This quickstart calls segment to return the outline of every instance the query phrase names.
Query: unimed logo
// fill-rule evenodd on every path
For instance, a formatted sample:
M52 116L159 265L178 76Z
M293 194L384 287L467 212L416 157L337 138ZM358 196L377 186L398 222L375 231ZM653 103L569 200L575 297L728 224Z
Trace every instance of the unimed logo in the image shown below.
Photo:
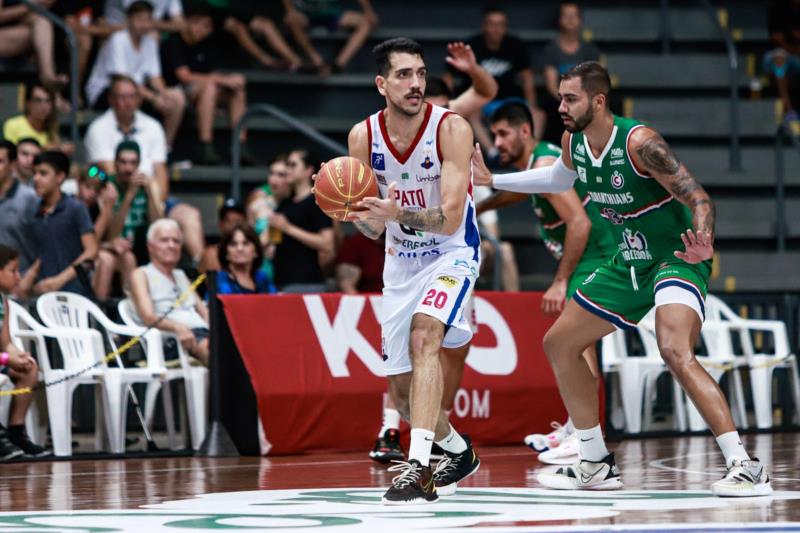
M350 373L347 363L351 353L357 358L376 376L384 376L382 358L377 348L370 343L357 328L368 301L376 318L380 321L381 303L380 296L343 295L332 319L327 312L320 295L305 295L303 299L311 322L332 376L337 377L349 377ZM473 346L465 363L477 372L486 375L508 375L513 373L517 366L517 347L510 328L500 312L486 299L475 296L475 310L479 327L490 329L496 341L496 346L491 347ZM485 399L470 403L481 405Z

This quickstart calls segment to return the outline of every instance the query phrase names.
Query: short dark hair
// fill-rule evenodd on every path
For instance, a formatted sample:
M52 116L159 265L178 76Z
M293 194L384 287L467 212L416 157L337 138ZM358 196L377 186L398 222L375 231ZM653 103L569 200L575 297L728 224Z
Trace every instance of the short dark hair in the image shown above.
M214 9L211 6L204 3L196 2L192 2L185 7L184 12L184 18L197 17L208 17L213 19L216 13Z
M571 68L561 76L561 81L576 78L581 80L581 88L587 92L591 98L599 93L605 95L607 102L611 86L610 78L607 70L598 61L585 61Z
M34 157L34 165L45 164L53 168L56 173L62 173L68 176L70 167L70 160L63 152L55 150L48 150L50 151L45 151Z
M426 87L425 96L428 97L445 96L450 100L453 96L452 92L448 86L441 77L428 77L426 81Z
M123 151L134 151L140 159L141 154L140 145L136 141L130 140L124 140L118 144L115 150L115 158L119 157L119 154Z
M256 253L251 266L251 276L255 276L256 271L261 267L263 260L263 252L258 237L253 229L249 226L245 224L237 224L227 233L223 235L218 245L217 254L221 270L229 272L230 264L227 258L227 248L233 240L237 231L241 231L246 239L254 245Z
M14 162L17 157L17 150L16 145L12 142L6 139L2 139L0 142L0 149L6 149L9 161L10 162Z
M41 144L38 140L33 137L23 137L17 141L17 147L18 147L23 144L32 144L40 148L42 148Z
M48 94L55 105L55 93L50 89L46 87L40 82L29 82L24 84L24 94L25 102L29 102L33 97L33 93L36 88L40 89Z
M291 151L293 152L297 152L300 158L307 167L312 167L316 172L319 168L322 162L318 155L312 151L308 149L304 148L298 148Z
M515 102L509 102L502 105L493 112L490 118L490 123L494 124L505 119L512 127L518 127L524 124L528 124L533 132L534 126L533 117L527 105Z
M154 10L153 4L145 0L136 0L127 7L125 12L127 16L131 16L138 13L145 12L152 14Z
M388 73L391 68L390 57L392 53L407 53L413 55L418 55L424 59L423 50L419 43L407 37L399 37L384 41L375 46L372 51L375 60L379 75L384 76Z
M487 15L497 13L504 14L507 18L508 14L507 11L501 2L495 1L491 1L486 3L482 11L482 16L485 18Z
M560 0L558 8L558 13L560 17L562 9L566 6L574 5L577 8L579 16L583 17L582 16L582 6L578 0Z
M111 75L109 87L109 94L113 91L114 87L119 83L127 82L131 84L138 89L138 85L136 81L131 77L127 75L123 74L116 73Z
M10 262L19 257L18 252L14 249L8 246L0 244L0 269L5 268Z

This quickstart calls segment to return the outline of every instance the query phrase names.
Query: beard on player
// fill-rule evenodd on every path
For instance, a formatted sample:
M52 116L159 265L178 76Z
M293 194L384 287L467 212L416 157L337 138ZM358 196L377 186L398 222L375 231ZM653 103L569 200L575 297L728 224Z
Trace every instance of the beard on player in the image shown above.
M561 113L561 118L565 128L568 132L573 133L583 131L593 119L593 111L590 105L585 113L578 117L573 117L570 115L565 113Z
M498 152L501 165L507 166L520 159L525 149L524 143L518 136L515 141L508 146L502 145L498 147Z

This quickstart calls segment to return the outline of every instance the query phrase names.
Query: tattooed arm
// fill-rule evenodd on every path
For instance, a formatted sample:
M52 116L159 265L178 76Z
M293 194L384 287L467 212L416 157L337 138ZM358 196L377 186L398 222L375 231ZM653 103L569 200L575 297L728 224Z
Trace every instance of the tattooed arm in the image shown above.
M715 207L708 194L692 175L659 134L648 128L640 128L634 132L630 140L630 151L633 161L638 168L646 170L650 174L679 201L688 207L692 211L694 231L708 233L713 237L715 220Z
M349 155L360 160L366 164L370 165L370 148L366 123L363 121L356 124L351 130L348 137L348 141ZM361 233L370 239L377 240L383 233L386 225L381 221L371 221L354 218L350 220Z

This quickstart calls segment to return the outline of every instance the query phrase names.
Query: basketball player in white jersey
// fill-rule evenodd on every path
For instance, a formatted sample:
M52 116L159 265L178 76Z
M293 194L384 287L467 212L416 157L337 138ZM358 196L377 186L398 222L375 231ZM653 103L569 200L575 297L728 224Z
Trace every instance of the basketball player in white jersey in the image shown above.
M357 205L365 210L354 213L351 218L361 233L376 239L386 230L386 255L381 319L385 370L399 411L412 427L408 462L400 462L389 470L399 471L383 498L384 504L416 504L436 501L439 495L453 494L459 481L476 472L480 463L470 444L452 428L441 408L443 383L439 348L460 348L470 341L473 333L463 309L476 283L480 264L480 243L471 191L472 131L467 121L448 110L424 102L426 69L420 44L404 37L382 42L373 50L378 68L375 85L386 100L386 108L354 126L348 137L350 155L370 164L377 178L381 197L365 198ZM435 440L446 453L433 472L430 466L430 450Z

